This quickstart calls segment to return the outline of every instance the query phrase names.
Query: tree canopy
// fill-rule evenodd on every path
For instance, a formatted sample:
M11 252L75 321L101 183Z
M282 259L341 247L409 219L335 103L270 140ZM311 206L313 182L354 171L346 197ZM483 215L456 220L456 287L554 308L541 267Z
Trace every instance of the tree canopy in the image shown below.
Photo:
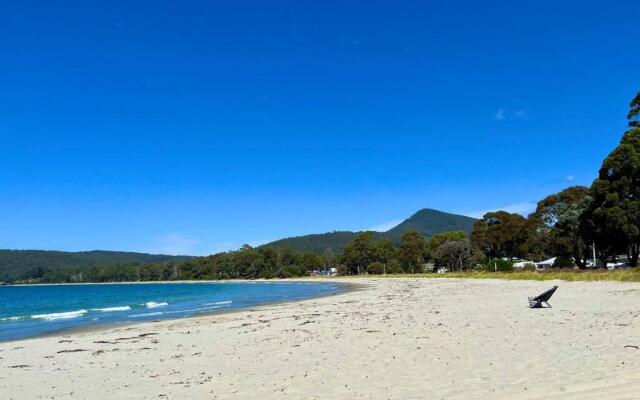
M246 245L235 251L191 258L116 252L97 252L75 253L0 251L0 281L69 282L134 281L142 280L260 278L288 277L306 275L311 271L335 266L342 274L423 272L428 260L452 270L465 270L483 259L489 260L496 270L500 264L511 269L511 260L518 257L541 260L546 257L557 257L556 267L586 267L590 246L594 244L602 266L624 253L632 266L637 266L640 250L640 91L631 102L628 117L630 127L623 135L619 145L605 158L591 187L572 186L542 199L529 217L503 211L489 212L474 223L469 240L466 233L474 219L425 208L387 232L340 232L286 239L256 248ZM309 250L303 251L289 247L288 242Z
M538 202L536 210L529 217L529 237L527 243L527 250L531 253L537 254L541 259L559 255L568 257L572 257L576 260L576 264L582 268L586 267L586 262L588 246L583 239L579 227L579 218L586 208L590 200L588 187L573 186L553 194Z
M425 264L426 246L426 240L417 230L411 230L403 234L400 245L400 260L407 272L423 272L423 265Z
M521 215L504 211L499 211L486 213L482 219L476 222L471 237L472 243L485 253L489 257L502 257L515 258L522 254L522 247L526 241L527 237L527 228L526 219Z
M469 239L462 239L460 240L446 242L437 248L433 255L436 267L444 267L451 271L462 271L471 267L480 260L480 257L474 249Z
M619 252L626 252L632 265L637 265L640 242L640 127L633 127L625 133L619 145L604 159L597 178L592 185L589 193L593 200L582 217L582 226L586 236L591 240L598 243L605 257L612 256Z
M639 91L630 104L630 109L626 118L630 121L628 123L630 127L636 127L640 126L640 93Z

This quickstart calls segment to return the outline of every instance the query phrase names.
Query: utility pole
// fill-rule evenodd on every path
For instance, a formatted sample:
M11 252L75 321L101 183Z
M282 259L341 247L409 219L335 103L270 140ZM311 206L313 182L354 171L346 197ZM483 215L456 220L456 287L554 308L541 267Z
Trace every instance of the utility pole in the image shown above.
M592 244L593 255L594 267L598 268L597 267L596 250L596 246L594 241Z

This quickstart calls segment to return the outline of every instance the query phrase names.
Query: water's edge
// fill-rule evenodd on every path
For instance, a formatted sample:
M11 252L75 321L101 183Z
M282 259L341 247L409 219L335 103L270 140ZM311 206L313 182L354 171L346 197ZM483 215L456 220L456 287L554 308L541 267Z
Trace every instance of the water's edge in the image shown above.
M355 291L366 290L367 285L361 283L327 280L287 279L285 280L272 281L260 280L234 280L220 281L216 280L212 281L202 280L189 281L139 282L118 282L88 283L92 285L129 284L134 284L161 283L165 284L198 283L247 283L251 282L262 283L268 282L295 283L333 283L342 289L334 293L324 293L311 297L299 299L282 300L266 302L251 306L228 309L220 309L220 311L203 312L196 315L141 321L127 321L121 322L96 324L74 327L59 331L41 334L29 337L10 339L0 339L0 345L11 343L24 342L41 338L62 337L67 338L72 335L86 332L105 331L115 327L122 327L129 328L133 326L141 326L168 321L188 320L193 319L210 317L216 315L224 315L260 309L278 304L299 303L327 297L345 295ZM62 284L49 284L21 285L22 286L61 285L79 285L74 283L64 283Z

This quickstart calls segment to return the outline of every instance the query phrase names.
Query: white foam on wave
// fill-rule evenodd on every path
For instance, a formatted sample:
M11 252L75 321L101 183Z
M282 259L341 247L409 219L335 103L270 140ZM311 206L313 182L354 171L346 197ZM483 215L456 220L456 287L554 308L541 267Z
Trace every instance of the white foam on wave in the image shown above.
M70 319L80 317L88 312L87 310L83 309L84 310L79 310L67 312L54 313L46 314L42 314L32 315L31 318L38 319L52 320L65 319Z
M24 319L29 317L19 316L13 316L11 317L6 317L0 318L0 321L10 321Z
M96 308L92 309L92 311L109 312L123 311L127 311L131 310L131 307L129 306L114 306L116 307Z
M150 313L135 314L130 316L131 317L139 317L152 316L161 315L164 313L162 312L152 312Z
M148 302L144 305L148 308L154 308L166 306L169 304L166 302Z
M204 303L204 305L223 305L230 304L233 302L230 300L228 301L221 301L210 303Z

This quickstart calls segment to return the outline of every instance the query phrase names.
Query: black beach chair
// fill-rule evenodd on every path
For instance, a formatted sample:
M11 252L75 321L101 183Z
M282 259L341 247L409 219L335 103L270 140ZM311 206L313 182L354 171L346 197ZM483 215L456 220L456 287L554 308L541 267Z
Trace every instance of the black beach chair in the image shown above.
M552 307L548 302L549 300L555 292L559 286L555 286L550 289L535 297L529 297L528 299L530 308L543 308L542 303L544 303L550 308Z

